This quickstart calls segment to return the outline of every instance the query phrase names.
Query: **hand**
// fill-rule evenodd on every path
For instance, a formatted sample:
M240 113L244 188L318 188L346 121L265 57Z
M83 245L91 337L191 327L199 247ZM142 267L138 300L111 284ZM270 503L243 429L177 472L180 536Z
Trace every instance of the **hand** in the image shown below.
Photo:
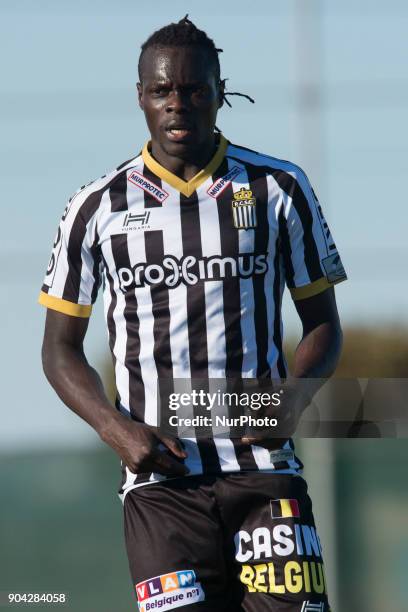
M286 441L295 433L298 424L303 411L310 401L303 389L296 386L292 382L281 386L282 391L281 396L281 402L279 406L270 405L257 411L251 411L251 415L255 418L260 419L267 417L276 419L277 423L276 427L261 428L251 427L248 432L241 438L241 442L245 444L254 444L271 450L281 448Z
M164 444L178 459L185 459L187 455L178 439L161 434L155 427L129 420L119 414L113 421L100 435L102 440L110 446L121 458L132 473L147 472L156 472L168 476L186 476L190 470L183 464L167 453L158 449L160 443Z

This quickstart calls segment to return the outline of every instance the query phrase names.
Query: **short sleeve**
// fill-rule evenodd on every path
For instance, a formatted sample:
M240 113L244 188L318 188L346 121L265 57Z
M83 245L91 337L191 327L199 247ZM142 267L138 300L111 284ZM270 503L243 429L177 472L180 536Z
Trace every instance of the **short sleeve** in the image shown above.
M321 207L307 177L300 168L296 167L296 171L281 174L280 184L282 191L282 206L279 213L279 233L284 265L286 282L294 300L304 299L317 294L334 285L347 279L337 248Z
M69 315L86 318L90 316L93 304L96 299L101 277L100 263L101 259L95 220L96 205L95 198L90 197L85 198L80 192L70 200L62 216L52 248L51 255L39 298L39 303L46 307Z

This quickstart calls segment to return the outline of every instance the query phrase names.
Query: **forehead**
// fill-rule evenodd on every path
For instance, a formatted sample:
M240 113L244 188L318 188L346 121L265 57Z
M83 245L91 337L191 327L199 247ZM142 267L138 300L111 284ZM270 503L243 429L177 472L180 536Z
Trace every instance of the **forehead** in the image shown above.
M185 82L211 82L218 77L215 62L211 54L207 49L200 47L149 47L143 55L141 65L141 72L140 76L143 81L160 81Z

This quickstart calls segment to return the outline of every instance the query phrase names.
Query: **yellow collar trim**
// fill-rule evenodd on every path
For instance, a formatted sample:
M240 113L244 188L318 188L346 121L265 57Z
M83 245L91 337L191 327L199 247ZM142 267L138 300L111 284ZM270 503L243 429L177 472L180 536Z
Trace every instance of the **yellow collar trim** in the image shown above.
M188 197L210 176L211 176L220 165L226 153L228 142L221 134L218 148L214 156L204 169L200 170L190 181L184 181L158 163L151 155L148 149L150 141L145 144L142 153L143 160L147 167L155 174L170 185Z

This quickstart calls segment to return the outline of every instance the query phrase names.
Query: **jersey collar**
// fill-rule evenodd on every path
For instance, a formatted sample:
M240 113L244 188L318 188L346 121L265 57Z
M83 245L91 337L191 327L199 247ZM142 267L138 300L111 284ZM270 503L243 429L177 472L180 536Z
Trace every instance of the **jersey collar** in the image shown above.
M150 141L145 144L142 153L142 157L145 164L153 173L186 196L190 196L209 176L211 176L220 165L225 155L228 144L228 142L221 133L217 151L205 168L201 170L189 181L185 181L174 174L159 164L152 156L149 151Z

